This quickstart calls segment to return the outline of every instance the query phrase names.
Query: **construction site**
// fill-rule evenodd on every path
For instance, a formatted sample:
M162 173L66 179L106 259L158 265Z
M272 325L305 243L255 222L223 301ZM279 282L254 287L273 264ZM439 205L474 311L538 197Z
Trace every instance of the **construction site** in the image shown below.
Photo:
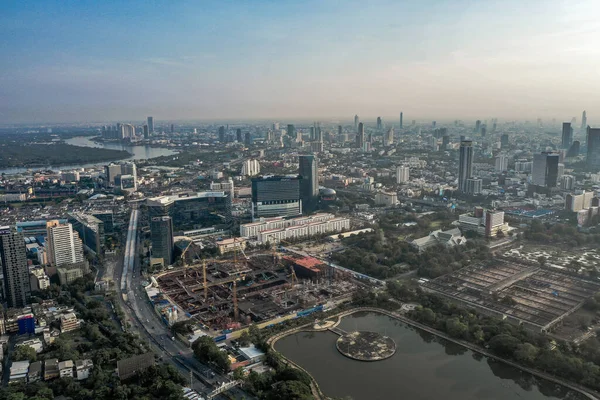
M423 283L423 289L438 293L456 302L475 309L481 312L502 317L513 323L521 324L530 329L546 332L559 324L566 317L581 307L585 301L600 290L600 284L574 275L563 273L556 269L544 268L537 264L529 262L521 262L508 258L498 258L466 267L454 272Z
M191 318L208 328L217 330L236 329L248 324L262 322L284 315L312 308L333 301L341 301L352 294L358 283L316 259L311 257L292 256L273 253L249 257L220 260L207 260L174 270L164 272L154 276L160 299L167 300L178 308L187 318Z

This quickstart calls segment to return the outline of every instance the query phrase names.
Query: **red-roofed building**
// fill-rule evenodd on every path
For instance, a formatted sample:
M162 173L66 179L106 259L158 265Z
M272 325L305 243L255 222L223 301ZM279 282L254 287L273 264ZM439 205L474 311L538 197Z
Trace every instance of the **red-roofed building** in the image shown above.
M294 269L296 275L300 278L313 279L317 279L324 275L325 275L327 266L320 260L310 256L296 258L292 256L284 256L283 259L288 265L292 265Z

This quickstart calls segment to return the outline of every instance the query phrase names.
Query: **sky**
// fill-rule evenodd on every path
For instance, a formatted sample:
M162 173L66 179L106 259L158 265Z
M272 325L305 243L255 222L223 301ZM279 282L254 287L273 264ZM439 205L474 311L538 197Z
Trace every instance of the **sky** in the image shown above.
M112 121L140 121L150 114L157 120L273 119L288 122L297 119L352 119L355 113L363 118L396 118L401 110L406 120L533 119L537 118L580 119L582 110L587 110L588 121L600 120L600 85L600 2L596 0L399 0L342 1L322 0L167 1L3 0L0 23L0 123Z

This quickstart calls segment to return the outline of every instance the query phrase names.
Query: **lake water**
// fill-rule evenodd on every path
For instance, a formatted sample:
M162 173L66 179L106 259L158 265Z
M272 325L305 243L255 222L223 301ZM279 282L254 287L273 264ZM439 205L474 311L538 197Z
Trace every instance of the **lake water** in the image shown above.
M102 148L116 150L125 150L133 155L116 161L134 160L143 159L148 159L176 154L178 153L169 149L157 147L153 147L146 145L133 145L122 143L111 142L103 143L96 143L89 137L78 136L65 140L65 143L76 146ZM64 170L71 169L92 167L98 165L103 165L106 163L96 163L82 164L59 166L48 166L49 169L59 169ZM26 172L28 168L9 168L5 169L0 169L0 173L12 174ZM37 167L31 169L35 170L43 168Z
M351 398L357 400L399 399L420 400L496 400L502 399L539 400L556 399L585 400L585 397L562 386L537 378L532 375L459 346L384 315L375 313L357 313L343 318L339 326L344 331L365 330L378 332L393 338L397 346L396 353L389 359L373 362L362 362L349 359L339 353L334 345L339 336L331 332L302 332L288 336L278 341L275 346L278 351L307 370L316 380L325 395L340 398Z

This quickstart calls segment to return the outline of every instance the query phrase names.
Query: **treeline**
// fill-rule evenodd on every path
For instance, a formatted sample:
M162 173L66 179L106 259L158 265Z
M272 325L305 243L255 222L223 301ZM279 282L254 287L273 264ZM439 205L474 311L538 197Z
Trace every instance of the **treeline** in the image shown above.
M570 247L574 247L583 246L587 244L600 244L600 234L590 234L579 232L575 226L563 224L555 224L543 223L538 220L533 220L529 227L522 233L524 238L533 242L545 244L564 244Z
M129 152L122 150L117 150L77 146L70 145L62 143L50 144L28 144L22 145L18 144L0 145L0 168L25 167L41 167L66 165L99 162L122 159L130 156Z
M453 271L463 267L471 261L490 259L491 255L484 241L476 239L467 241L466 245L449 248L441 245L432 247L421 253L405 241L395 238L384 237L383 231L379 230L373 233L360 234L343 241L347 248L342 252L337 252L332 254L333 261L349 269L380 279L387 279L406 271L406 264L411 271L417 269L420 276L434 278Z
M600 346L596 340L588 341L579 347L563 341L553 342L549 337L509 323L498 318L482 315L474 310L470 310L457 306L438 296L424 292L418 287L414 288L403 285L397 282L388 283L388 291L391 296L403 301L417 302L421 305L409 313L410 318L443 332L454 338L467 341L488 349L495 354L518 363L588 387L595 390L600 390Z

